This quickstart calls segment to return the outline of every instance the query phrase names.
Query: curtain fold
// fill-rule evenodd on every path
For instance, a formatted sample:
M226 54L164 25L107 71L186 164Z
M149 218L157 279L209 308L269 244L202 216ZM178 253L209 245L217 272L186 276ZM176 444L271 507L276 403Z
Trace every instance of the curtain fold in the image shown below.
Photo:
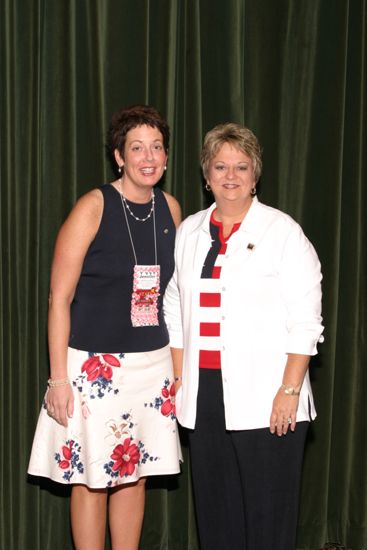
M367 549L367 441L364 405L367 383L366 325L367 229L366 225L367 93L366 0L276 0L67 0L0 0L0 172L1 258L0 303L3 317L0 335L0 547L6 549L54 550L72 548L68 514L70 489L43 480L27 479L26 470L35 426L48 375L46 325L49 271L56 232L77 198L90 189L113 179L103 146L110 115L121 106L147 102L157 107L168 119L172 136L164 188L178 197L186 216L206 206L212 199L204 190L198 162L203 136L213 125L231 120L246 124L255 131L263 148L264 170L259 189L259 200L288 212L300 223L318 251L323 268L323 301L325 341L310 367L319 418L310 429L305 457L298 534L298 549L318 550L328 541L337 540L353 550ZM149 479L141 550L196 550L198 546L186 435L182 429L184 461L180 477Z

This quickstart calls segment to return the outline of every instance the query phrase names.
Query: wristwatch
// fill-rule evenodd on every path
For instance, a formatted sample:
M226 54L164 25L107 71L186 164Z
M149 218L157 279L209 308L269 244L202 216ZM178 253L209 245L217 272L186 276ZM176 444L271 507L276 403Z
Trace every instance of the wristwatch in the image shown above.
M285 384L281 384L281 389L283 389L285 394L288 395L292 396L296 396L300 395L300 391L297 392L293 386L290 386Z

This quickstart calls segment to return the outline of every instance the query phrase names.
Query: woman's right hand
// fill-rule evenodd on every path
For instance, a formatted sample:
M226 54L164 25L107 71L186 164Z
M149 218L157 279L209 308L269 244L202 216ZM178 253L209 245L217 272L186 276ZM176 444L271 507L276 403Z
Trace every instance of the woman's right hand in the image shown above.
M47 392L46 399L47 414L57 422L65 427L68 425L68 418L72 418L74 410L74 397L71 385L69 383L64 386L50 387Z

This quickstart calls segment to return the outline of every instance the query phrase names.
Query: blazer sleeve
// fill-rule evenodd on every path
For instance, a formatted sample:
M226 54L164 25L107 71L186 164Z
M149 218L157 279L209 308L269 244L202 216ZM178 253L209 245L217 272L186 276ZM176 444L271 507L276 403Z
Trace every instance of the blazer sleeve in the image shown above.
M180 295L178 281L178 267L180 263L179 250L180 236L182 233L182 225L178 230L176 237L175 254L175 269L172 277L166 289L163 302L163 310L166 323L169 334L170 342L170 346L176 348L184 348L183 339L183 332L181 308Z
M286 352L308 355L317 355L317 343L323 341L322 333L324 328L322 324L321 309L322 292L321 287L322 276L320 263L316 252L313 246L304 234L300 226L294 222L285 240L279 268L279 274L282 294L287 313L287 326L288 334Z

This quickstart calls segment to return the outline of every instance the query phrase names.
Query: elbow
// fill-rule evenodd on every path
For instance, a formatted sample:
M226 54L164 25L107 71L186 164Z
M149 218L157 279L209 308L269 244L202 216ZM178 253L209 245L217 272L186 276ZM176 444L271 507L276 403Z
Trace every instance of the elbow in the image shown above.
M65 307L70 308L70 306L73 300L74 294L70 294L56 293L52 291L52 288L49 293L48 300L48 304L49 310L56 307Z

